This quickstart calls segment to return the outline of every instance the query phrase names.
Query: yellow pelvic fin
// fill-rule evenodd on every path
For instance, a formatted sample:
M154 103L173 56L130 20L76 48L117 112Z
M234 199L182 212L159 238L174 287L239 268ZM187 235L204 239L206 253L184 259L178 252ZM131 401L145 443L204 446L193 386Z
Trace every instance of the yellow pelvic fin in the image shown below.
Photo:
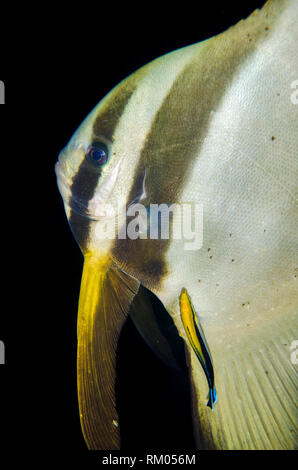
M120 438L117 412L115 404L116 354L118 339L132 301L139 288L139 282L119 269L108 256L98 256L88 252L85 256L80 295L77 332L78 336L77 377L80 415L81 425L85 440L89 449L100 450L120 449Z

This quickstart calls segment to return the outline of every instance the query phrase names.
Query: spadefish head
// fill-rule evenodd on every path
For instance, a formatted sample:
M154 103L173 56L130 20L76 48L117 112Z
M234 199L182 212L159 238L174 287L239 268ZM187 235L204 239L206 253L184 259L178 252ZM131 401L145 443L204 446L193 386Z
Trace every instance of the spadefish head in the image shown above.
M72 137L68 144L61 152L55 168L59 190L63 198L66 212L71 228L83 252L87 250L93 242L90 238L92 227L105 216L104 206L109 202L115 202L119 196L125 199L125 186L124 181L128 179L130 175L126 168L130 161L133 166L131 151L127 142L131 137L131 132L123 139L116 138L116 133L123 114L135 89L139 74L135 76L131 76L113 90L95 107Z
M113 89L93 110L75 133L68 144L60 154L56 169L59 189L63 198L68 219L73 232L83 252L89 249L96 249L98 244L94 236L96 225L107 215L106 208L107 204L119 212L119 208L128 206L143 199L146 193L145 183L147 167L155 168L155 172L150 179L151 189L151 202L171 202L158 199L157 193L163 185L159 179L170 171L169 162L160 156L167 150L172 149L168 155L171 161L182 159L185 140L183 128L175 129L175 116L169 107L171 99L175 108L176 96L173 91L177 79L191 63L201 45L196 45L173 52L154 61L130 76ZM110 251L111 240L100 240L101 250ZM182 83L180 89L189 95L186 105L193 99ZM178 106L176 120L181 121L181 110ZM157 159L164 168L153 165ZM167 102L166 109L163 102Z

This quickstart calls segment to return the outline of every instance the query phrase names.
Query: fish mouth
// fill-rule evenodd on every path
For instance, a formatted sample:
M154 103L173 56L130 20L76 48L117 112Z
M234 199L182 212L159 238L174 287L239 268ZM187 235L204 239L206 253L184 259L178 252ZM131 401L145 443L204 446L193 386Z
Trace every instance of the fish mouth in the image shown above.
M73 211L82 216L92 220L99 220L100 217L94 216L89 210L87 205L73 194L71 188L72 184L72 180L66 176L63 170L63 165L59 160L55 165L55 171L57 180L57 184L58 188L63 200L64 204L70 208Z
M66 206L79 215L93 221L102 221L109 218L108 211L108 206L103 199L98 202L98 206L95 214L88 206L88 205L78 197L74 195L71 189L72 183L72 179L68 178L63 170L63 164L59 161L55 165L55 170L57 181L57 185L65 206ZM112 215L118 219L120 214Z
M72 178L67 177L64 170L66 164L66 169L71 170L71 167L65 162L60 161L60 155L59 158L55 165L55 170L58 188L63 200L64 204L74 212L90 220L99 221L110 218L109 211L109 205L106 200L107 194L99 196L95 206L90 209L89 204L87 204L80 198L73 194L71 187L73 183ZM144 172L142 182L138 192L135 196L132 201L127 204L124 203L112 217L116 218L118 221L122 219L129 208L138 203L143 202L146 198L146 187L145 183L146 179L146 168L144 168ZM115 175L117 176L119 166Z

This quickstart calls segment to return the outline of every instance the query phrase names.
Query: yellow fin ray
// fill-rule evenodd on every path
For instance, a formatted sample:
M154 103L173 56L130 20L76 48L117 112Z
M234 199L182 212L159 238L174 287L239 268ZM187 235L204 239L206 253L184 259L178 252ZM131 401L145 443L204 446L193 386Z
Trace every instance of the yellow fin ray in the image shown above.
M78 347L77 370L78 392L81 424L85 440L89 449L99 450L104 449L119 449L120 443L120 436L115 399L116 359L117 342L132 301L139 288L139 282L122 271L114 264L110 258L105 256L101 257L88 253L85 257L80 295L78 321Z

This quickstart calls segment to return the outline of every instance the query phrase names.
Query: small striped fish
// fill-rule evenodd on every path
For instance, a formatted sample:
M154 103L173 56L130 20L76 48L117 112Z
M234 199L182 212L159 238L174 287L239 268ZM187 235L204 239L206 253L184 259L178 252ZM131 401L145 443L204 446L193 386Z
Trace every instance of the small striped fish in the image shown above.
M94 108L59 155L56 171L58 183L71 229L84 255L84 260L78 315L78 393L82 430L89 449L119 449L121 425L115 406L116 353L118 338L126 318L130 315L146 340L170 363L175 363L175 344L182 336L191 376L194 432L199 449L293 449L297 439L295 398L297 385L295 366L291 361L291 344L297 337L296 321L297 305L297 212L295 206L297 190L297 107L295 99L298 64L298 0L271 0L260 10L222 34L200 43L170 53L146 65L119 84ZM184 224L187 206L203 208L200 215L202 241L193 249L187 248L190 240ZM168 228L151 215L160 205L169 210L168 229L177 236L161 236ZM170 327L163 325L149 296L155 295L164 307ZM178 218L169 212L173 205L183 209ZM204 400L209 388L208 407Z
M186 289L183 289L180 296L180 308L182 321L188 338L191 345L202 366L206 376L209 388L208 399L207 406L214 410L214 406L217 402L217 395L214 380L214 373L211 355L207 343L202 327L196 315L190 298Z

